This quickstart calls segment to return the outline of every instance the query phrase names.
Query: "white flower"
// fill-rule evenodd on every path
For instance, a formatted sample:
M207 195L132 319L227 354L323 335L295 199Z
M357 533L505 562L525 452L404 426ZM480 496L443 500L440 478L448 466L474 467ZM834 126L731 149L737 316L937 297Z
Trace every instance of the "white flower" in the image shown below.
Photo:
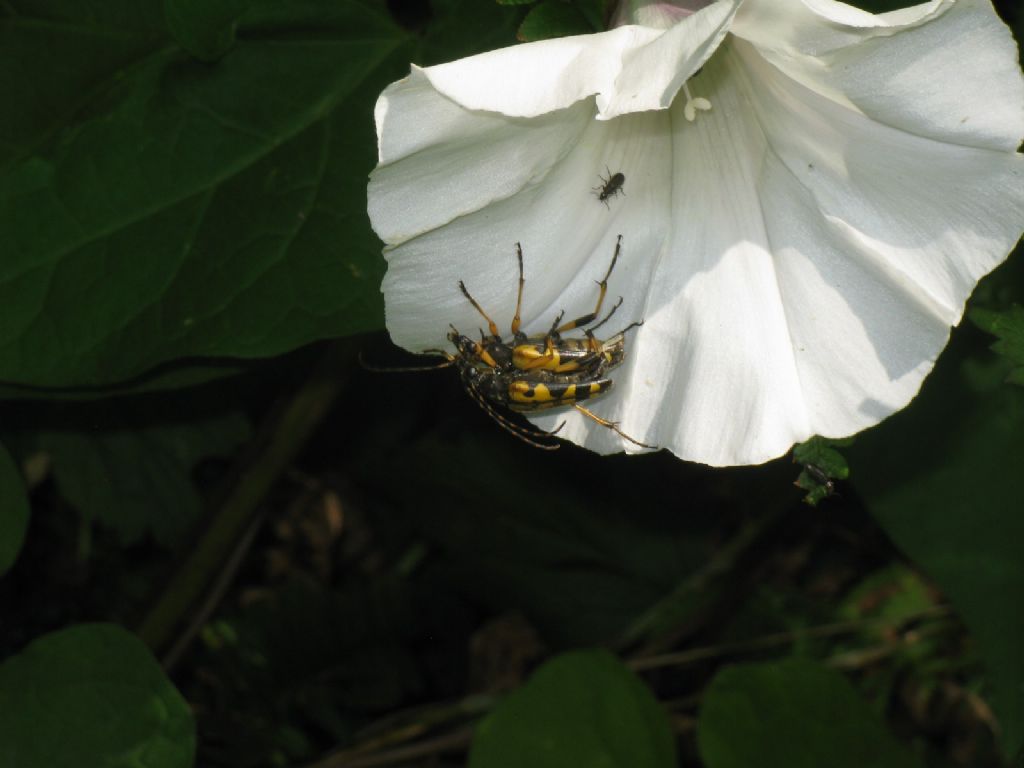
M609 283L609 299L625 299L604 335L641 318L645 324L627 336L627 362L614 372L615 388L591 408L643 442L666 447L682 458L717 465L762 463L815 434L836 437L857 433L908 404L932 367L977 280L1001 262L1024 229L1024 165L1016 151L1024 133L1024 92L1015 43L986 0L940 0L877 16L833 0L720 0L689 14L662 4L637 13L643 23L603 33L525 44L413 72L384 91L376 107L380 162L369 185L369 212L390 264L383 286L389 331L396 343L416 352L444 346L448 323L473 334L482 321L456 286L460 279L506 333L516 299L515 242L521 242L525 261L524 326L529 333L544 332L560 309L569 317L590 311L618 235L623 235L623 253ZM533 419L543 429L568 420L560 435L599 452L637 449L572 410ZM624 194L601 203L591 190L607 172L625 174Z

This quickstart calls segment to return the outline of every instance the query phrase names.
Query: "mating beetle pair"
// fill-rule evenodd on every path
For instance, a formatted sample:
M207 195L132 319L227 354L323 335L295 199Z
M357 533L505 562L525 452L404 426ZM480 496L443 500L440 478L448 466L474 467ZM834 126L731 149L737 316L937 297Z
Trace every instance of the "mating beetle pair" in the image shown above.
M526 442L545 448L558 447L536 442L528 437L529 432L507 420L491 407L494 403L513 411L526 413L569 405L591 419L640 447L652 447L633 438L621 431L615 423L599 417L580 403L608 392L614 383L607 373L622 363L625 356L625 332L642 324L636 321L604 342L593 333L611 318L622 303L621 297L604 318L592 325L599 315L607 293L607 283L621 252L622 236L619 234L611 263L604 277L599 283L599 294L594 311L563 324L564 311L559 313L548 332L542 336L530 337L520 331L520 314L524 282L522 248L516 243L519 277L516 311L511 324L512 341L504 341L495 324L460 280L458 288L487 322L490 333L478 342L452 328L448 335L459 354L447 355L450 363L456 366L467 390L481 406L501 424ZM579 328L583 330L585 338L562 338L561 333Z
M481 328L479 342L467 336L452 326L447 337L457 350L455 354L439 350L428 350L447 359L436 368L453 366L458 370L464 386L476 402L504 428L520 439L536 447L553 450L560 446L537 441L536 436L553 436L565 423L551 432L528 429L508 419L496 406L516 412L526 413L560 407L572 407L594 421L640 447L654 448L622 432L616 423L602 418L580 404L610 391L613 382L608 373L625 359L625 333L643 323L635 321L607 340L598 339L594 332L609 320L622 303L621 298L604 317L597 322L607 291L607 283L621 252L622 238L619 234L611 264L599 285L599 295L593 311L563 324L564 311L559 313L548 332L537 336L528 336L520 330L524 277L522 248L516 243L519 277L516 310L511 325L511 339L505 342L496 324L472 296L462 281L458 284L461 292L488 324L489 336ZM581 328L585 338L563 338L562 333Z

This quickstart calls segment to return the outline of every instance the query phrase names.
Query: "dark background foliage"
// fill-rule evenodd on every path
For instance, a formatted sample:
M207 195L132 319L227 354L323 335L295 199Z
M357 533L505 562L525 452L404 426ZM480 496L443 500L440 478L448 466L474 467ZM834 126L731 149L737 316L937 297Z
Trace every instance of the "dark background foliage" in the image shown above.
M787 458L758 467L713 470L664 455L599 457L567 445L552 453L534 450L497 428L463 393L452 371L388 375L363 369L360 354L380 365L416 364L386 341L379 285L385 264L365 214L365 180L376 159L371 106L380 90L415 63L430 64L528 39L597 29L607 10L597 1L377 3L370 0L8 0L0 4L0 654L0 768L119 766L469 766L498 767L993 766L1016 765L1024 739L1024 498L1016 477L1023 463L1024 261L1018 253L980 285L964 322L911 407L832 454L820 443L806 449L850 471L815 508L793 484L802 468ZM998 6L1020 39L1022 16L1016 2Z

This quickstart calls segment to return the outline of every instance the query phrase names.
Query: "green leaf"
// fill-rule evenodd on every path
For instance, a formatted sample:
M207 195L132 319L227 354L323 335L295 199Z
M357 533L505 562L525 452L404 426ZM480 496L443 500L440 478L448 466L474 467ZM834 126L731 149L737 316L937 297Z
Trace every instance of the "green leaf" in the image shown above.
M935 606L935 601L928 586L915 571L903 564L896 564L871 573L852 588L844 597L837 613L842 619L853 621L868 618L884 618L894 624ZM864 634L874 635L886 625L865 624Z
M72 122L76 113L98 97L105 81L110 82L161 42L164 32L159 0L106 0L100 3L89 3L31 0L7 0L0 8L0 94L5 107L0 125L0 172L7 170L16 159L28 157Z
M0 575L7 571L15 561L23 543L30 515L30 511L21 474L17 466L4 446L0 444Z
M849 468L844 457L835 447L846 447L852 444L852 439L835 440L816 436L803 443L793 446L794 461L801 464L813 464L831 477L845 479L849 477Z
M164 20L160 5L151 2L133 13L108 10L94 16L92 5L70 0L48 4L62 9L59 19L29 3L15 3L17 14L5 19L0 46L0 102L14 119L0 130L0 228L5 237L0 293L5 319L0 335L0 381L47 386L90 386L124 380L169 359L186 356L266 357L314 340L382 326L380 245L369 228L365 207L365 178L375 161L372 104L383 85L407 71L400 49L408 40L380 7L354 0L318 0L253 6L238 23L235 46L214 64L198 61L153 25Z
M834 440L816 436L805 442L794 447L793 456L795 462L804 466L796 482L797 487L809 491L803 500L811 506L815 506L833 493L832 479L848 479L849 469L845 458L833 446L845 447L852 443L851 439Z
M253 0L164 0L163 4L167 27L178 44L193 55L201 59L211 61L223 56L234 43L237 21Z
M672 459L647 463L632 473L632 484L592 483L571 472L553 472L549 454L528 448L524 451L483 416L479 432L454 444L438 439L425 440L397 453L392 433L386 433L386 444L364 473L404 500L411 519L420 521L422 537L446 552L444 571L457 590L491 606L520 605L551 647L607 643L707 560L710 530L718 519L713 502L693 503L692 514L680 515L675 507L662 504L665 494L689 492L692 498L705 498L685 470L677 471ZM696 610L718 595L718 582L705 586L690 609ZM414 513L426 498L445 500L428 519ZM609 477L618 477L626 456L605 461ZM488 514L485 522L479 518L480 500L486 500ZM522 478L544 477L540 489ZM686 620L686 610L680 606L677 618ZM462 396L452 381L454 399ZM536 503L541 492L545 503Z
M188 532L202 512L202 502L192 480L192 469L204 457L228 455L249 436L249 425L242 415L236 412L179 423L152 423L153 414L144 410L133 411L126 404L119 420L102 428L79 431L43 432L38 437L39 446L50 454L57 486L62 495L88 519L98 521L116 530L123 544L134 543L148 533L160 544L171 548Z
M1003 312L981 309L973 309L967 314L974 324L991 334L997 336L1000 340L991 345L991 349L1007 358L1014 366L1007 378L1009 382L1024 386L1024 306L1014 305L1009 309Z
M518 40L529 42L560 37L595 32L586 17L579 9L563 0L542 0L538 5L530 9L518 30Z
M115 396L176 391L200 385L241 376L255 368L259 363L236 361L204 362L193 360L176 365L161 366L144 375L106 387L50 389L6 384L0 383L0 400L37 401L41 400L72 401L84 401L104 399Z
M611 10L609 6L611 0L575 0L575 4L591 27L588 31L595 32L605 31L610 16Z
M521 9L502 6L487 0L431 0L430 6L434 15L410 58L419 65L426 66L450 61L478 53L516 44L516 31L523 15ZM406 69L400 76L408 74Z
M524 686L509 696L477 727L468 762L471 768L566 768L570 766L587 766L591 768L670 768L675 765L675 747L667 716L645 685L616 658L606 651L580 651L559 656L539 668Z
M81 625L43 636L0 666L0 767L11 768L190 768L195 750L195 733L192 711L139 639L115 625Z
M699 715L697 737L700 754L707 768L821 768L911 768L921 765L885 728L869 706L841 674L814 662L803 660L789 660L784 662L742 665L726 668L718 673L705 693Z
M971 632L978 654L987 668L989 687L986 693L1000 721L1004 748L1012 755L1024 745L1024 655L1019 638L1024 637L1024 520L1019 472L1024 463L1024 391L1001 384L1002 369L992 376L970 359L963 364L959 343L947 352L911 407L859 437L849 456L858 476L857 486L868 509L895 542L946 593Z

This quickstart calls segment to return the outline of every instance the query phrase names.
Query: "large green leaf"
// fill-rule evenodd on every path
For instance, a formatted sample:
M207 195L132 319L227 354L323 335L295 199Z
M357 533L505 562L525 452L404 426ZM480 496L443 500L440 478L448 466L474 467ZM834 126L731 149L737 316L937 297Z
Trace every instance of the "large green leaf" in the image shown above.
M887 732L877 716L841 674L814 662L803 660L791 660L782 662L744 665L726 668L717 675L705 693L698 720L698 747L707 768L804 768L913 768L920 763Z
M567 768L571 766L586 766L590 768L672 768L675 764L675 747L667 716L642 682L612 655L604 651L579 651L560 656L542 666L523 687L504 700L477 728L469 759L469 768Z
M46 635L0 665L0 768L190 768L196 744L192 712L142 642L116 625L83 625Z
M237 24L252 0L164 0L163 6L168 29L178 44L187 51L197 57L206 60L213 60L225 54L234 43Z
M584 14L575 6L558 0L542 0L538 5L530 9L518 32L519 38L525 41L534 41L589 33L594 31Z
M54 477L61 494L88 519L99 521L117 531L122 542L129 545L148 533L165 546L171 547L181 540L201 514L202 502L192 479L193 468L201 458L228 455L249 435L249 424L240 413L198 417L184 423L152 423L154 413L122 404L120 417L115 421L107 421L99 428L76 431L47 431L38 435L39 445L51 455Z
M118 75L159 45L164 35L159 0L105 0L101 2L72 2L57 0L9 0L0 7L0 89L5 107L0 114L0 170L6 171L16 161L30 156L78 119L74 115L86 109ZM72 61L74 66L61 66Z
M1005 747L1012 753L1024 746L1024 539L1024 500L1019 475L1024 459L1024 390L1004 382L1011 363L1000 359L984 365L972 359L963 360L965 344L970 342L981 348L988 341L968 325L961 332L911 407L861 437L850 451L856 485L870 511L898 546L943 588L966 623L988 672L990 699L999 718Z
M500 7L497 3L474 0L433 0L429 5L434 14L412 56L412 61L421 66L427 66L449 61L485 51L509 46L516 43L516 30L521 20L521 9Z
M4 446L0 444L0 575L10 568L16 559L24 539L30 512L21 473Z
M378 286L384 265L365 213L365 180L374 162L372 103L382 86L406 70L399 48L408 40L379 5L350 0L255 3L239 18L196 19L201 3L167 3L177 37L203 46L204 23L229 24L234 41L215 62L197 60L167 36L162 4L43 2L12 1L0 13L0 104L0 230L4 237L0 292L5 318L0 335L0 380L47 386L97 385L124 379L174 357L226 355L248 357L272 355L315 339L381 326L382 316Z
M40 401L44 400L81 402L99 400L121 395L129 395L175 391L243 375L261 363L254 361L214 361L188 360L178 365L160 366L144 375L123 381L111 386L84 388L45 389L28 386L0 383L0 401Z
M623 456L606 459L602 472L614 479L625 462L633 462L632 483L604 482L574 468L569 450L555 457L512 441L480 413L479 432L455 443L432 438L402 450L390 441L365 472L365 477L376 477L388 494L402 498L409 508L407 515L421 526L421 535L447 554L434 564L460 592L491 606L520 605L548 643L555 647L607 643L706 562L709 538L716 522L714 499L706 488L687 483L693 475L668 456L638 462ZM691 494L686 509L664 500L681 498L684 488ZM429 517L419 514L425 499L434 499ZM451 398L462 401L463 395L452 381ZM476 407L468 401L459 405L475 417ZM718 593L710 584L700 598L711 598ZM681 609L680 622L689 614Z

